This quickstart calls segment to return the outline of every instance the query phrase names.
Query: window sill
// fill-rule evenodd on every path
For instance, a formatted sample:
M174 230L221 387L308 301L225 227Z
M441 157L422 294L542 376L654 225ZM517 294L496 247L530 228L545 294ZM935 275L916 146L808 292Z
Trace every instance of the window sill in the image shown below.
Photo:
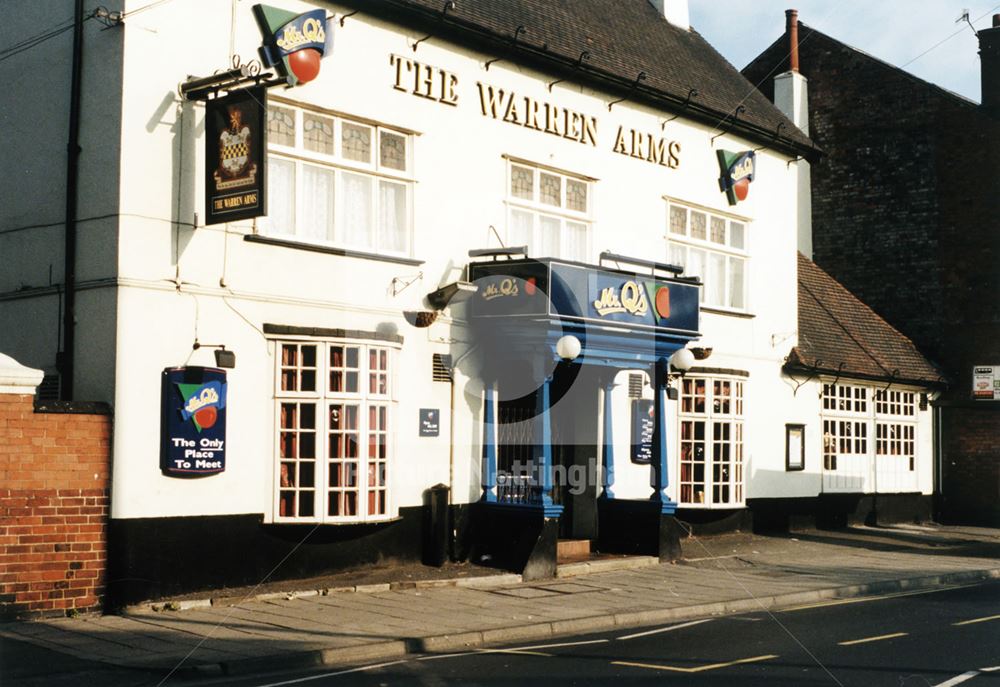
M321 245L257 234L249 234L244 236L244 241L263 244L340 256L354 258L414 266L423 265L425 261L406 257L380 254Z
M727 316L744 319L753 319L757 316L751 313L706 306L701 306L700 309L701 312Z

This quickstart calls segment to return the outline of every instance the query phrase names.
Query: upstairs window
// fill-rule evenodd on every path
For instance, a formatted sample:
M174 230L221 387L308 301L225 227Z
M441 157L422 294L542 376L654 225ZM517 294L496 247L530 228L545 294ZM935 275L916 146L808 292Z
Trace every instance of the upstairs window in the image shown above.
M412 160L412 136L385 127L288 105L270 103L268 110L268 215L259 220L260 231L266 235L371 252L405 256L410 254L413 193Z
M743 220L720 215L670 201L668 205L668 262L684 267L685 276L699 277L703 283L700 295L701 304L708 307L715 307L743 311L747 309L747 267L748 263L747 242L748 223Z
M507 246L527 245L531 257L553 257L583 262L588 258L591 227L592 181L585 178L562 173L511 160L508 165L507 210Z

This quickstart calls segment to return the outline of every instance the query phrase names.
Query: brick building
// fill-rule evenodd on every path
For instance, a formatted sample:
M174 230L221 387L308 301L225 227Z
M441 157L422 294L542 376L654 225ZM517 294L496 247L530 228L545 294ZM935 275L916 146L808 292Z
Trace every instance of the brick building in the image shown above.
M998 174L1000 170L1000 123L996 119L1000 94L1000 14L991 28L979 32L983 75L983 104L978 104L925 81L805 25L798 25L799 72L808 80L808 133L827 155L812 165L812 256L814 261L916 343L920 350L945 370L950 386L937 404L941 431L937 448L942 517L997 523L1000 518L1000 400L972 400L973 368L1000 364L1000 284L996 268L1000 253ZM773 100L773 83L766 75L790 70L790 28L742 71Z
M102 404L65 403L34 404L35 391L43 372L22 367L6 355L0 354L0 539L0 620L69 614L100 610L104 596L110 477L110 413Z

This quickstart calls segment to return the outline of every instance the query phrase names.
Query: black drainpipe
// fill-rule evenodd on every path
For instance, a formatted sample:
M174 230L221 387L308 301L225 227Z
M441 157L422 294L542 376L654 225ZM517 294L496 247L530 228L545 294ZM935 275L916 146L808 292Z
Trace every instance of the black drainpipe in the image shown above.
M79 143L84 11L83 0L76 0L73 51L71 94L66 182L65 235L65 259L64 276L65 304L63 312L63 351L59 367L60 375L60 396L62 400L73 400L75 328L76 262L77 232L77 204L80 148Z

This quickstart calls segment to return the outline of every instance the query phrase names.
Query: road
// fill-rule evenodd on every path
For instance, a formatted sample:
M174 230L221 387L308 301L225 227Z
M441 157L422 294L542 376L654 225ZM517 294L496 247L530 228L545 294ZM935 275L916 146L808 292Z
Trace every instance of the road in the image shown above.
M633 685L735 686L748 685L834 685L865 687L985 687L1000 685L1000 584L995 583L821 603L779 611L710 618L670 625L555 639L545 642L448 654L418 656L378 665L247 678L211 680L197 684L233 687L316 687L365 686L374 687L464 685L534 685L539 686L628 684Z

